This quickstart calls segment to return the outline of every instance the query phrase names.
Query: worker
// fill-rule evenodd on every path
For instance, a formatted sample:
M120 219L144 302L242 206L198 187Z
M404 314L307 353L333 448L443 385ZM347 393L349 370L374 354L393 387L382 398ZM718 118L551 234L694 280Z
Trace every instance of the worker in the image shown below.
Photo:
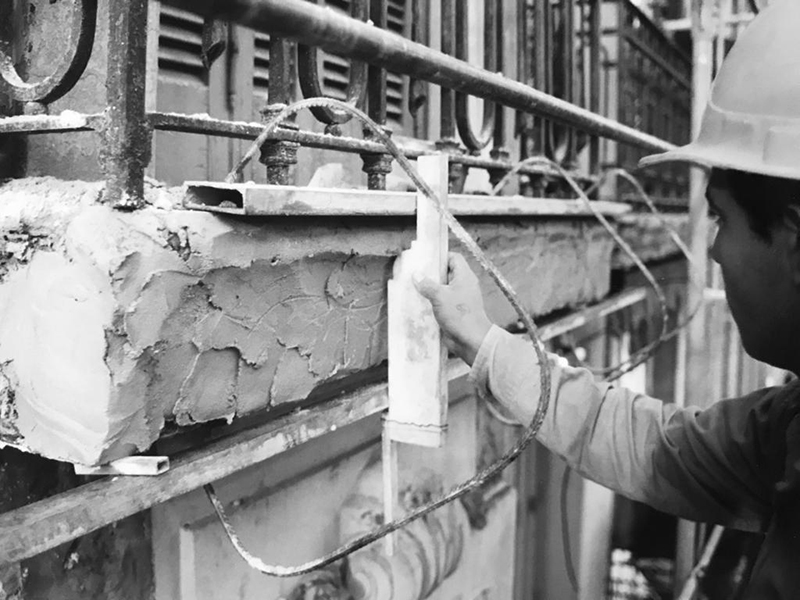
M565 365L557 356L549 355L553 396L537 438L580 474L626 496L686 519L766 534L743 597L749 600L800 599L800 408L800 384L796 382L715 403L703 410L670 404L605 383L598 383L589 371ZM710 256L720 265L728 302L745 350L755 359L800 374L800 36L800 0L775 0L757 16L730 51L715 81L697 139L686 146L641 161L646 165L683 160L710 169L707 202L718 228ZM430 280L416 281L420 293L429 299L450 348L472 366L470 377L480 395L511 413L522 424L530 423L537 407L540 385L540 366L530 341L513 336L491 323L485 312L477 278L460 255L449 256L449 283L442 286Z

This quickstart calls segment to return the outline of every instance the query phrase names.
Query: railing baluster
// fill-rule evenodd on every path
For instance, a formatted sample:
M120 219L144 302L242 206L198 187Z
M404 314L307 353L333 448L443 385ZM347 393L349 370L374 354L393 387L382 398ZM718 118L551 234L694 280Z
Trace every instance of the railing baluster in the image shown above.
M269 63L268 104L261 112L266 122L294 99L295 43L271 34L269 42ZM291 168L297 161L297 152L301 144L287 141L268 141L261 148L260 162L267 167L267 180L270 184L285 185L292 183ZM295 123L286 121L280 127L294 131L298 129Z
M61 60L56 66L52 74L35 83L24 82L14 67L14 59L3 49L12 47L10 42L0 43L0 93L25 103L25 112L29 114L46 112L46 105L62 97L74 87L84 72L92 52L97 22L97 0L73 0L72 18L70 24L69 40ZM14 10L10 6L4 10Z
M142 34L147 28L148 0L109 0L109 50L107 74L107 122L104 128L104 140L101 156L102 164L106 179L104 201L118 208L133 209L143 205L145 169L149 163L151 151L151 131L146 116L145 98L146 94L147 36Z
M534 56L534 87L547 93L552 92L552 62L550 37L552 13L551 0L534 0L533 20L534 30L533 34ZM542 118L535 118L534 126L532 155L547 155L548 141L552 127L552 123ZM533 194L537 196L545 196L546 181L544 177L529 176Z
M320 81L318 69L318 49L301 44L298 47L298 77L303 96L307 98L324 96ZM366 93L367 83L367 64L358 62L351 62L346 97L347 102L359 107L363 105ZM348 122L352 119L352 115L336 109L325 107L315 107L310 110L319 121L329 126L329 132L335 134L340 133L337 126ZM368 0L350 0L350 16L361 21L366 21L369 7ZM318 4L323 4L325 0L318 0Z
M456 132L455 91L447 87L441 87L441 119L440 138L437 142L437 148L452 155L459 155L464 153L464 149L460 144L456 136ZM456 52L456 28L458 24L456 17L456 9L455 2L460 0L442 0L441 7L441 51L449 55L454 56ZM467 168L461 164L450 160L449 167L449 192L454 193L460 193L463 189L464 182L467 174Z
M479 152L492 141L495 124L495 104L488 101L483 100L483 121L480 135L476 136L472 129L469 116L469 95L457 91L455 106L455 115L458 132L468 151L475 153ZM497 72L497 22L496 17L498 3L494 0L484 0L484 68L493 72ZM456 57L469 63L469 37L472 30L468 15L468 3L464 1L458 1L456 7Z
M368 67L367 82L367 100L368 108L367 112L371 119L380 125L387 134L391 134L391 130L386 126L387 114L387 86L386 69L373 65ZM381 154L365 153L361 155L363 163L362 169L367 175L369 189L380 190L386 190L386 176L392 171L392 160L389 154ZM371 0L369 10L369 17L373 24L382 29L387 29L387 0ZM370 140L374 137L369 128L364 128L364 138Z
M506 161L510 159L510 152L506 145L506 132L505 107L501 104L497 103L493 105L494 117L493 146L489 157L493 159ZM504 37L505 16L502 0L496 0L495 11L495 26L493 31L496 61L495 68L498 72L504 72L505 66L503 41ZM504 175L505 171L501 169L494 169L489 171L490 184L494 187Z
M575 103L576 98L575 89L575 50L574 46L575 36L574 18L575 0L561 0L561 31L563 91L562 98L568 102ZM562 162L567 169L573 169L576 165L577 155L575 127L565 126L563 134L565 138L564 158Z
M590 46L590 57L589 66L590 80L589 107L592 112L599 114L601 109L601 34L601 16L602 0L582 0L590 4L589 28ZM589 171L591 175L599 175L600 169L600 136L590 135L590 144Z
M412 77L409 82L409 92L408 105L409 111L414 121L415 137L427 137L427 118L420 119L420 109L428 102L428 84L424 81ZM412 0L412 16L411 37L412 41L427 45L429 44L428 33L429 20L428 16L430 8L426 0Z

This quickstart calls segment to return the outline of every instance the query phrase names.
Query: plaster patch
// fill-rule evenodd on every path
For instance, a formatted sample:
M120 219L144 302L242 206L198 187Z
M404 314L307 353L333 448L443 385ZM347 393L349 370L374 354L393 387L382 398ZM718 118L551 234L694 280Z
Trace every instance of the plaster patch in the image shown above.
M235 414L236 402L235 394L238 369L238 352L233 349L209 350L196 355L191 371L181 386L179 399L175 406L175 418L178 425L188 425L223 417L231 420Z
M15 402L18 415L16 427L29 445L54 458L68 457L91 464L98 458L98 448L105 448L109 429L117 420L126 416L117 413L110 397L110 374L104 362L106 348L105 331L111 324L113 301L109 280L91 265L69 260L55 252L37 252L24 271L10 273L0 290L0 362L6 363L6 373L16 381Z

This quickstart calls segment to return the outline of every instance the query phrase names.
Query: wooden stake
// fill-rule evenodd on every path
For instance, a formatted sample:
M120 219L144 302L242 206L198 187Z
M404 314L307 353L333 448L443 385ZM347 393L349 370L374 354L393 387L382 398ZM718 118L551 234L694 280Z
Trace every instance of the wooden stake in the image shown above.
M417 237L410 250L403 252L395 263L393 277L388 283L388 351L389 411L385 426L390 438L395 441L438 448L444 443L447 407L447 383L445 375L447 351L442 341L439 327L430 304L415 288L414 277L428 278L441 283L446 282L448 242L447 227L433 203L420 193L417 199ZM447 156L440 154L417 159L419 173L446 206L448 178Z

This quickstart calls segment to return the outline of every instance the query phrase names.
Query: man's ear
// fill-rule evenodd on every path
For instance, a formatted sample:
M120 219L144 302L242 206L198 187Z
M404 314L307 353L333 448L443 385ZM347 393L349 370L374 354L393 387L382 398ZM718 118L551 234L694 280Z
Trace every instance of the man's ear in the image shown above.
M800 205L794 204L788 204L783 211L783 222L789 231L790 235L790 258L792 270L792 278L796 285L800 286Z
M784 209L784 223L800 235L800 204L788 204Z

